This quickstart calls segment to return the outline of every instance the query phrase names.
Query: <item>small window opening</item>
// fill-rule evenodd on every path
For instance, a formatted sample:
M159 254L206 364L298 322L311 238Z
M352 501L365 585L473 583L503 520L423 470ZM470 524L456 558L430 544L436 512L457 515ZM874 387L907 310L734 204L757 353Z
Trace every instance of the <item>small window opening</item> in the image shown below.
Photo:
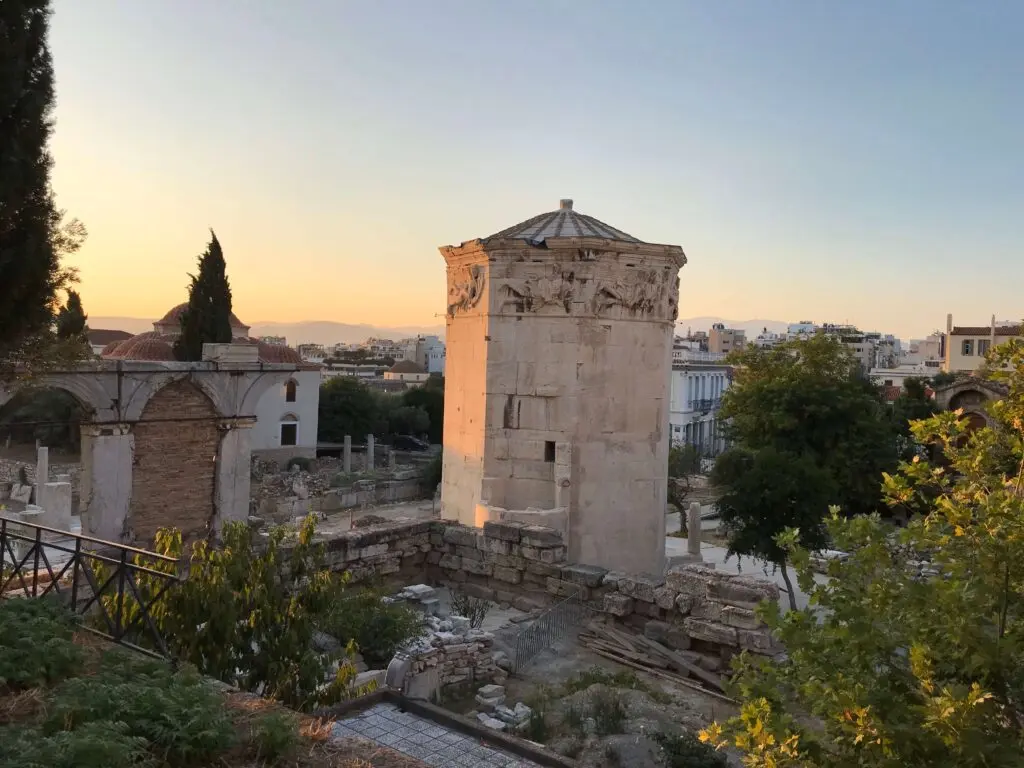
M280 425L280 430L281 446L295 446L297 443L297 429L298 425L294 423L284 423Z
M285 396L286 402L296 402L296 394L297 386L295 380L289 380L286 385L286 389Z
M551 463L555 461L555 441L545 441L545 461Z

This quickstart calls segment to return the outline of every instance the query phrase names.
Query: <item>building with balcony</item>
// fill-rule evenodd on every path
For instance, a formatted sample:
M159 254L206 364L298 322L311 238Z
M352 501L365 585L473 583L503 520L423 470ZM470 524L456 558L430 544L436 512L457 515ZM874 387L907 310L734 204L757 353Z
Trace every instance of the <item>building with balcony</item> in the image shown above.
M670 381L669 429L671 443L693 445L702 456L714 457L721 453L726 446L721 432L718 414L722 396L730 385L732 369L725 361L726 354L692 350L683 350L681 356L674 358Z

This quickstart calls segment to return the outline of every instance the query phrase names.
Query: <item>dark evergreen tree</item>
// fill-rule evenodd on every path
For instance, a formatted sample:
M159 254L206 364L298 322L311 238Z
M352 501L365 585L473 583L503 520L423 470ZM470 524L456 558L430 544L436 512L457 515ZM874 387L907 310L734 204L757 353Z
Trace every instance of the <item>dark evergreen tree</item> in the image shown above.
M232 339L231 317L232 307L231 291L226 274L226 266L221 247L215 235L211 229L211 240L204 254L199 258L197 274L190 276L189 299L187 307L181 318L181 335L175 343L175 356L182 361L198 361L202 359L202 348L204 343L229 343Z
M60 268L59 252L53 234L60 219L50 190L51 157L48 150L55 94L51 55L47 41L50 0L3 0L0 4L0 361L18 353L36 335L48 333L53 323L56 293L68 276Z
M80 296L77 291L69 289L66 304L59 310L56 320L56 330L58 338L63 339L83 338L88 331L87 318L83 308Z

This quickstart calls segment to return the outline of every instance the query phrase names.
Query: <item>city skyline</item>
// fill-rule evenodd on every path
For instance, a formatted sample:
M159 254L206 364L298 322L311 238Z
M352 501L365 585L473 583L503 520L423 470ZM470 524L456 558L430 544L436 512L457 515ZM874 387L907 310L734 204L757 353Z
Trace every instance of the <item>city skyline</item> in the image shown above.
M849 321L904 338L921 337L942 326L947 313L971 325L1024 314L1014 288L1024 279L1016 214L1024 197L1020 147L1024 108L1015 96L1022 59L1013 40L1024 10L1006 2L971 8L944 2L821 7L804 1L771 8L739 4L591 4L586 15L561 2L527 2L507 8L454 2L339 4L306 0L286 9L270 2L83 3L56 1L52 41L58 92L54 182L59 204L88 225L91 239L76 259L86 311L93 316L158 317L185 298L187 278L213 227L224 245L238 315L257 321L295 322L316 319L379 325L430 326L443 322L444 268L436 247L489 234L574 198L578 209L648 241L682 244L690 260L681 272L680 314ZM970 281L949 279L966 267L1001 278L973 291Z

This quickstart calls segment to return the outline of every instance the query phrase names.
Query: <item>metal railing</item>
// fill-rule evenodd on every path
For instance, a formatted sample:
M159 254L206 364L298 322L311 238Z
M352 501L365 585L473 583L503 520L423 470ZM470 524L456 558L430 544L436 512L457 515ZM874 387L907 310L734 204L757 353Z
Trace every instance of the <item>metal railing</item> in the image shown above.
M582 600L582 592L577 592L553 606L542 614L529 626L523 629L516 637L515 652L512 671L517 674L542 652L568 636L572 630L580 626L593 610Z
M84 621L82 628L137 651L153 656L172 659L167 643L151 617L153 609L182 578L178 573L178 560L156 553L96 538L0 516L0 599L17 598L41 598L52 594L62 600L73 613L93 620L94 627ZM139 640L149 640L156 650L139 645ZM143 578L146 582L141 588L137 578Z

